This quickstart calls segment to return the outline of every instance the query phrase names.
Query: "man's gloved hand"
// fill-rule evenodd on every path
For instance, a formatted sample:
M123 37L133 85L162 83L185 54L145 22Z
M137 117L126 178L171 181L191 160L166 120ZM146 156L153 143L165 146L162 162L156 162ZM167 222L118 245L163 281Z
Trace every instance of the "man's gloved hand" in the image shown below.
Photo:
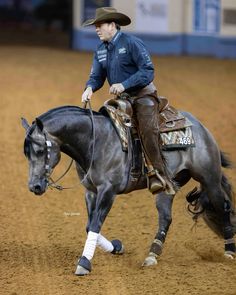
M91 99L93 92L91 87L90 86L86 88L82 95L82 101L83 103L87 102Z
M125 89L123 85L121 84L123 83L116 83L118 84L113 84L110 88L109 92L110 94L119 95L123 92L124 92Z

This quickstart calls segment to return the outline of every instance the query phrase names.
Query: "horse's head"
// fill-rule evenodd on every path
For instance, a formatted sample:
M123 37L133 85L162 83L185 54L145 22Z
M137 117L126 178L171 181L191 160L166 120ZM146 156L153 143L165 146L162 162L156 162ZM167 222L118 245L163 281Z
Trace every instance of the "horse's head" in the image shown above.
M22 118L22 124L26 131L26 135L24 143L24 155L28 158L29 164L29 183L28 181L29 190L37 195L42 195L46 190L48 186L50 177L54 167L56 166L60 159L60 150L59 145L56 141L45 129L41 120L37 119L34 122L31 127L26 120Z

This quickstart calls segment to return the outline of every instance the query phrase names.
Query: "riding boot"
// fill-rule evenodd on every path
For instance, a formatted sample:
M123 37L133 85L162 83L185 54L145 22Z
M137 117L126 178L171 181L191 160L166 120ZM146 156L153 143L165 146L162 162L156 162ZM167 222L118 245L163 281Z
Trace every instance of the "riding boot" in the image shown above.
M150 191L154 194L159 192L164 191L168 194L174 195L175 191L172 183L167 174L165 164L163 160L159 146L159 128L158 119L159 113L158 108L158 104L157 100L153 97L143 97L136 100L133 106L135 113L135 117L137 121L139 134L141 139L143 151L148 169L148 187Z
M173 195L176 193L172 183L165 175L161 175L158 171L153 169L153 170L147 173L147 179L149 191L153 194L156 194L162 191L164 191L168 194Z
M165 181L160 175L156 169L156 172L153 168L153 170L147 173L147 177L148 187L149 191L153 194L155 194L164 190L165 190L166 186L166 182Z

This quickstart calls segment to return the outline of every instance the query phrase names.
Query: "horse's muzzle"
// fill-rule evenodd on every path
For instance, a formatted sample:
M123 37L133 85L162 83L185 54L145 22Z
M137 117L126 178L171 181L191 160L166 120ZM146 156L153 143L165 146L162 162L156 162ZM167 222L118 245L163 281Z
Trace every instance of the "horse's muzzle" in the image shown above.
M29 190L35 194L36 195L41 195L45 193L47 186L47 182L45 181L40 181L33 183L29 183Z

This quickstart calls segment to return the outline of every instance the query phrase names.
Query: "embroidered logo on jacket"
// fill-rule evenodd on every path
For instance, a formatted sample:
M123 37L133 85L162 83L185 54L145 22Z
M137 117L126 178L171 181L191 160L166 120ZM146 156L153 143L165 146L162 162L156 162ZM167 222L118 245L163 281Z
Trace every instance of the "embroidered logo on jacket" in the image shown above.
M100 62L106 61L107 51L106 49L102 50L98 50L97 52L98 60Z
M123 48L119 48L118 52L120 53L118 54L123 54L127 53L127 52L126 48L122 47Z

